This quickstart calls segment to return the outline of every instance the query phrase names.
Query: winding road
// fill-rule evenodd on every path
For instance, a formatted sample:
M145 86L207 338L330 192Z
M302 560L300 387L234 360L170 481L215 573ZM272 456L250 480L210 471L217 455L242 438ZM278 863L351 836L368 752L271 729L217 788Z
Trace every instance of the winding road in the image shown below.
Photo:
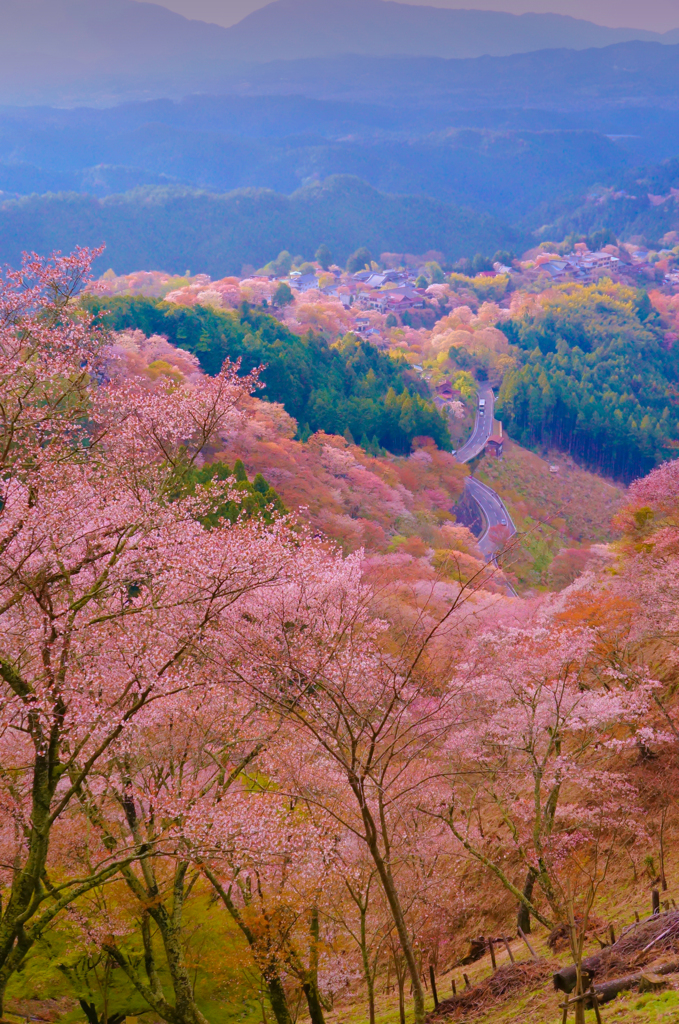
M507 540L516 534L516 528L506 507L497 493L482 482L471 476L466 481L466 491L480 509L485 525L485 530L477 542L480 549L487 561L495 561L495 557L500 546L490 536L491 527L505 527ZM455 454L458 461L466 464L483 451L493 430L494 414L494 394L491 388L485 388L478 393L478 401L485 400L485 408L477 407L476 421L470 438ZM516 597L517 593L508 581L507 590Z
M483 451L489 438L492 434L494 415L494 392L489 388L478 391L478 402L485 399L485 409L481 410L478 403L475 424L470 439L455 453L458 461L464 463L468 462Z

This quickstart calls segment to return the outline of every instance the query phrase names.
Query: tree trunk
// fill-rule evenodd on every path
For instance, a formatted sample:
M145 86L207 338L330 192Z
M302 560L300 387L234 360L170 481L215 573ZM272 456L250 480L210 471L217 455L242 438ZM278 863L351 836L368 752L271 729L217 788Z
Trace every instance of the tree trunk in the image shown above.
M81 1008L85 1014L89 1023L90 1024L99 1024L98 1014L94 1004L90 1003L83 999L79 999L79 1003Z
M372 977L367 978L369 1013L369 1024L375 1024L375 1000L374 983Z
M29 712L29 721L34 721L33 740L36 750L35 762L33 770L30 820L31 824L28 840L28 849L24 864L15 866L9 897L0 918L0 1016L3 1012L5 991L10 977L20 968L34 941L29 934L28 925L34 915L30 913L31 906L43 890L42 879L47 861L51 829L50 812L58 778L55 770L59 747L54 737L43 736L41 726L34 720L34 712ZM0 661L0 675L15 688L21 680L7 663Z
M272 1011L276 1020L277 1024L292 1024L291 1016L288 1008L287 999L283 984L279 976L275 973L273 977L268 978L263 973L263 978L266 986Z
M185 882L189 863L180 861L176 866L170 907L158 895L160 890L151 865L147 862L141 862L142 881L128 868L122 869L122 875L130 890L146 910L141 919L141 930L144 952L144 968L148 982L143 980L137 963L124 956L117 946L105 944L103 948L122 968L134 987L155 1013L170 1024L209 1024L196 1004L182 938L182 919L187 890ZM156 924L161 939L174 1000L174 1006L165 996L156 965L150 926L150 918ZM138 836L131 821L134 839L139 844Z
M197 1007L180 937L171 923L164 932L163 928L160 929L166 956L167 963L175 996L176 1011L187 1024L208 1024L206 1019Z
M364 820L368 826L367 831L367 844L373 859L389 905L412 984L414 1004L414 1024L423 1024L425 1013L425 1003L423 990L417 964L397 890L388 865L380 853L375 834L375 824L364 805Z
M370 966L367 942L366 924L367 906L364 904L359 904L361 917L360 938L361 936L361 950L363 969L367 988L369 1008L369 1024L375 1024L375 1005L374 978Z
M518 929L520 929L526 934L530 934L531 930L531 915L525 903L520 903L518 908L517 923ZM537 875L533 868L529 868L523 890L523 894L526 899L532 903L532 899L534 887Z
M317 986L311 979L303 984L303 990L307 1002L311 1024L325 1024L323 1009L321 1004Z
M397 978L399 997L399 1016L400 1024L406 1024L405 1007L405 978L403 972L397 970Z
M268 992L271 1009L278 1024L292 1024L292 1019L287 1002L285 990L276 966L274 958L261 949L261 944L246 922L231 898L229 890L224 889L216 876L208 869L204 867L204 873L213 886L233 920L238 926L249 945L255 962L261 970L262 976Z
M318 951L320 940L320 928L318 911L317 907L313 907L310 914L310 931L311 943L309 963L309 970L302 986L308 1006L311 1024L325 1024L323 1009L318 984Z
M583 999L575 1003L575 1024L586 1024L585 1013L585 1007ZM575 992L576 996L583 994L584 990L584 984L581 970L578 964L578 973Z
M0 1018L4 1018L4 1007L6 987L7 983L7 979L2 979L0 982Z
M94 1003L89 1003L83 999L78 999L80 1006L87 1018L89 1024L123 1024L126 1018L126 1014L116 1013L110 1015L106 1014L100 1019L96 1007Z
M661 820L659 841L660 841L659 857L660 869L661 885L663 892L667 892L668 886L665 870L665 856L664 833L668 808L663 808Z

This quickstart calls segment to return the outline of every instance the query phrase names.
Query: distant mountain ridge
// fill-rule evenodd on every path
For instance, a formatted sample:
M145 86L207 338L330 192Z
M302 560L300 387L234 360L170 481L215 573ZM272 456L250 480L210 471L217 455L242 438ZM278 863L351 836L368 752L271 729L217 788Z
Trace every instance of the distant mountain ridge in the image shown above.
M325 57L351 53L369 56L435 56L449 58L471 58L485 55L500 56L551 48L585 49L634 40L665 42L679 41L679 30L665 36L634 29L611 29L564 15L546 14L513 15L508 13L408 5L387 0L278 0L251 14L229 30L231 42L236 42L242 58L251 62L285 59Z
M232 90L248 96L307 96L338 102L364 102L367 96L375 104L455 110L477 108L509 108L571 111L610 107L633 109L644 106L676 109L679 101L679 46L635 41L586 50L544 50L501 57L486 56L472 59L446 59L434 57L366 57L356 55L272 62L252 71L249 76L234 76Z
M411 57L467 58L510 55L557 47L578 50L637 40L669 43L679 42L679 30L663 36L634 29L613 29L561 15L520 15L408 5L385 0L276 0L229 29L184 18L159 5L131 0L0 0L0 103L107 104L130 98L184 95L191 92L223 92L236 76L254 77L266 62L327 59L349 54L372 57Z
M429 196L441 201L481 209L503 218L523 216L540 203L605 180L627 166L626 154L602 133L576 130L568 125L560 131L552 114L548 130L513 130L504 124L499 131L450 127L450 121L438 132L424 122L428 112L338 105L290 98L192 97L178 103L155 101L102 110L25 108L0 110L0 191L23 194L70 191L106 196L142 185L182 184L221 193L244 187L263 187L288 195L306 184L339 174L360 177L382 192ZM410 120L400 121L409 141L403 145L403 131L381 131L379 117L386 126L410 112Z
M334 176L322 183L303 188L288 196L264 189L243 189L221 195L189 188L148 187L100 199L88 195L65 193L0 200L0 263L19 264L22 251L70 251L77 245L97 246L104 242L107 248L97 267L100 273L110 266L118 273L129 273L140 267L159 267L171 273L183 273L187 266L216 278L240 272L243 265L261 266L285 248L311 258L322 241L329 245L334 258L341 263L362 244L373 252L392 251L421 253L436 249L452 260L472 252L519 247L517 232L491 216L425 197L388 195L351 176Z

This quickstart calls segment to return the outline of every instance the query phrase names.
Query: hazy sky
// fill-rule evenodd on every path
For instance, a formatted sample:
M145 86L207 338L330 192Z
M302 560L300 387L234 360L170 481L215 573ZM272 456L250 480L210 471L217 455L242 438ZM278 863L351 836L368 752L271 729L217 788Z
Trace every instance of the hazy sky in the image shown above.
M406 0L410 3L441 7L508 11L519 14L530 12L550 12L567 14L611 26L643 28L656 31L666 31L672 28L679 28L679 0ZM186 16L228 26L237 22L251 12L266 5L269 0L153 0L161 5Z

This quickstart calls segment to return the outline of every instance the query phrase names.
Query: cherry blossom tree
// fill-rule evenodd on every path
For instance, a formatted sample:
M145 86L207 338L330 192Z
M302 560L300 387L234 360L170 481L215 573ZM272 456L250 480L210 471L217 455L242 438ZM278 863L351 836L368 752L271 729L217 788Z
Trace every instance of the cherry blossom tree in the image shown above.
M295 988L305 999L312 1024L324 1024L324 1012L332 1005L328 998L342 983L342 965L332 946L332 939L324 925L328 900L327 888L334 858L332 833L309 819L302 806L290 806L272 793L244 799L231 818L231 837L226 845L221 837L210 853L202 858L202 869L247 942L254 960L262 975L277 1022L281 1024L291 1020L290 1006ZM234 826L240 813L247 835Z
M595 631L560 623L556 609L540 609L523 624L501 626L475 637L468 661L457 670L459 693L467 706L470 725L450 735L448 749L453 764L448 791L440 791L441 810L433 810L468 854L483 864L518 901L520 925L528 931L531 916L546 926L566 919L564 872L575 854L605 834L613 835L630 822L630 809L636 806L636 791L613 764L625 731L629 738L644 725L654 683L629 685L614 667L599 664ZM515 866L526 875L523 888L511 878ZM548 907L541 909L534 897L535 886Z
M344 834L337 848L334 869L328 878L329 898L325 900L324 913L333 924L350 939L360 964L359 971L363 978L367 995L369 1023L374 1024L376 1017L376 984L378 972L384 961L388 948L389 939L394 929L393 920L379 883L375 866L364 844L351 834Z
M635 482L629 489L627 504L615 520L624 531L623 554L618 592L634 602L636 612L634 627L630 639L646 649L648 658L654 659L664 668L676 665L679 635L679 617L677 613L677 573L679 569L679 459L663 464L642 480Z
M323 1002L318 979L320 955L319 906L329 855L324 830L285 804L280 795L262 790L265 778L261 755L273 741L280 744L283 721L261 713L225 676L212 643L218 644L222 657L234 624L230 619L226 632L202 643L201 652L206 658L202 688L193 688L189 706L181 693L137 717L114 753L83 785L83 810L107 851L134 851L135 861L121 864L120 871L134 905L143 961L125 951L114 930L93 922L102 949L114 960L149 1007L170 1024L206 1024L196 999L184 934L186 910L193 893L204 892L206 879L247 942L278 1024L290 1024L289 983L297 984L307 1001L312 1021L323 1024ZM247 622L252 608L239 604L237 614ZM282 552L271 549L270 557L280 559ZM163 973L170 979L164 986L159 979ZM302 535L294 534L297 550ZM303 559L303 576L310 565Z
M206 499L199 492L182 498L182 479L225 430L256 383L256 376L242 377L228 363L217 377L183 382L107 378L105 338L71 300L85 282L94 253L79 251L69 257L27 257L20 271L7 271L0 284L0 641L1 848L5 894L0 921L0 1009L6 984L41 932L60 911L90 887L103 882L137 855L134 849L107 851L82 875L53 871L49 844L57 828L67 832L70 811L95 769L114 754L136 716L182 694L190 703L192 692L210 679L205 650L241 614L234 608L250 591L275 585L304 544L283 522L266 528L256 521L206 530L200 523ZM72 825L73 842L78 845L77 825Z
M454 688L440 685L458 652L459 639L448 625L464 601L464 588L441 621L419 614L394 648L387 622L377 617L377 591L363 582L361 561L356 555L341 561L332 560L324 570L318 561L298 583L278 589L274 600L251 610L259 636L250 628L237 639L242 651L240 662L229 667L240 681L286 719L295 742L275 745L270 771L278 777L280 786L333 817L338 824L366 847L388 906L412 985L416 1021L424 1019L424 995L416 953L398 878L411 831L406 811L441 766L431 762L431 753L440 747L459 713Z
M129 952L121 940L126 936L107 921L105 915L96 915L87 925L92 937L121 970L149 1008L170 1024L207 1024L196 1000L194 975L187 954L185 922L191 896L201 891L202 863L208 849L220 841L230 850L242 846L253 823L248 817L248 801L241 792L235 811L230 813L229 798L243 771L253 762L266 739L267 724L252 715L253 707L222 687L216 674L198 692L194 687L190 705L181 693L138 716L113 756L92 773L83 788L82 809L104 848L110 851L133 851L136 859L121 863L120 872L133 908L132 918L143 950L143 960Z

